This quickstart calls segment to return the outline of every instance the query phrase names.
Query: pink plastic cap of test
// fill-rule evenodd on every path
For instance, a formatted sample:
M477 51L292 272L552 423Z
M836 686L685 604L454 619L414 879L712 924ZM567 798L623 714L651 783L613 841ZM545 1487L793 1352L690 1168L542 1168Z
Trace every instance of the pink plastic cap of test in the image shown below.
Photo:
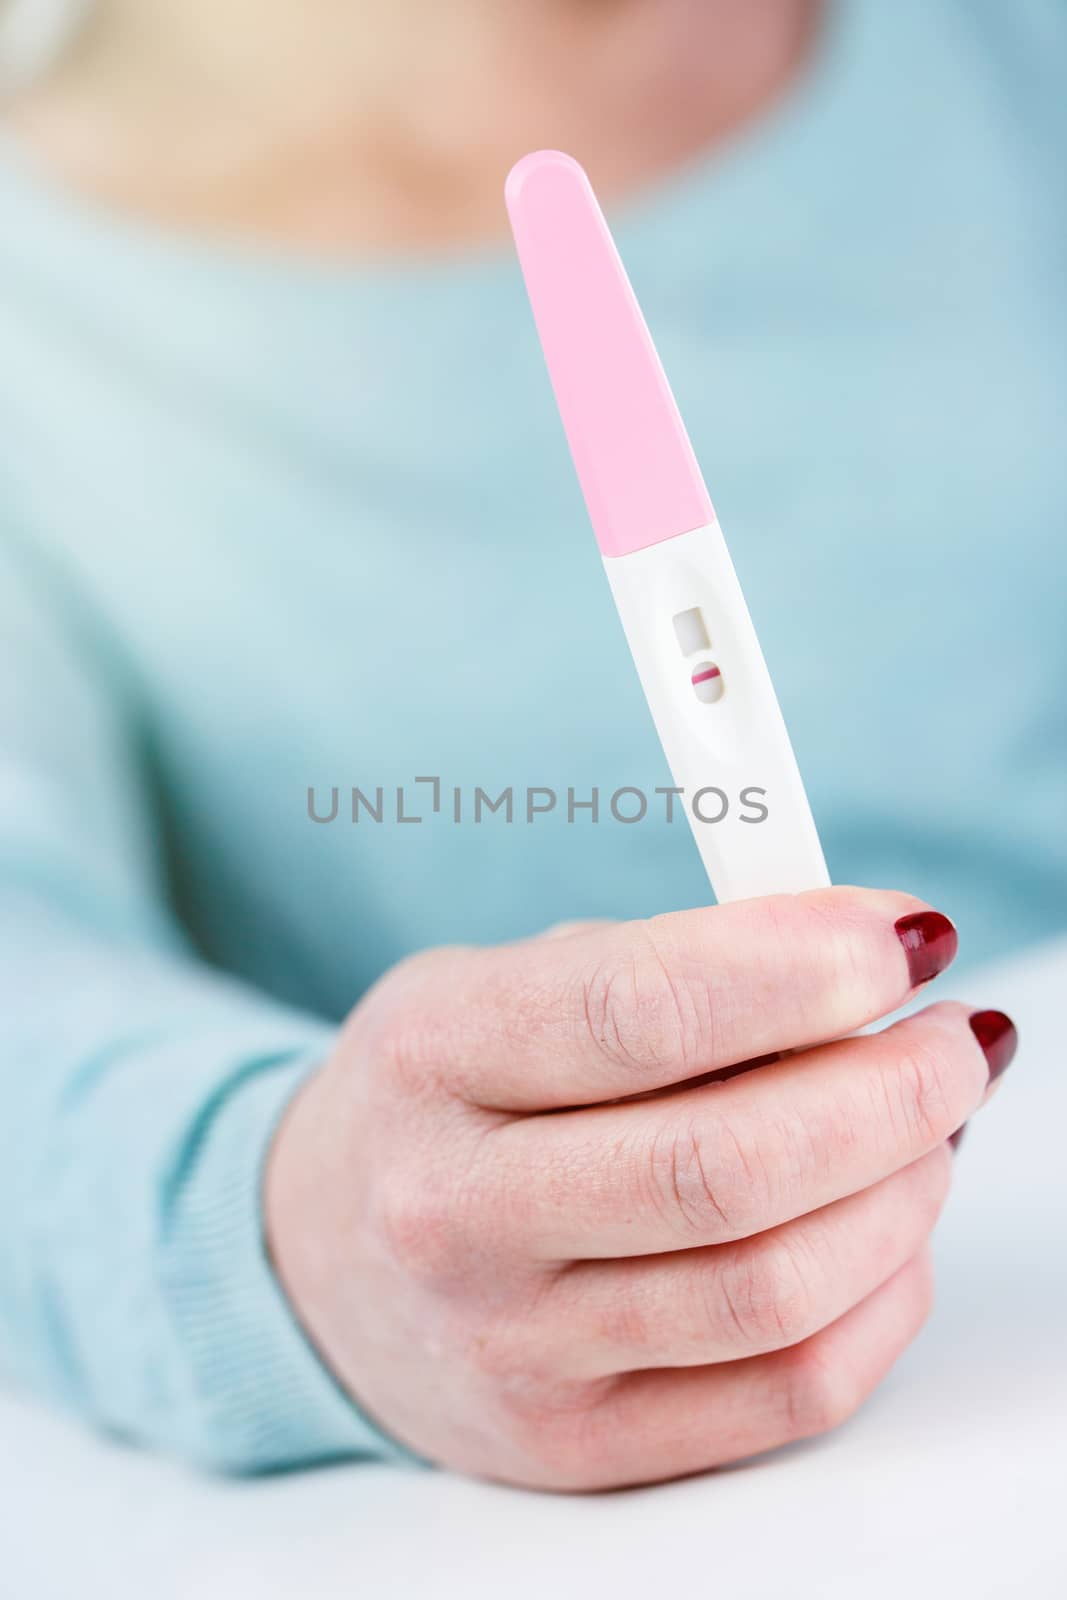
M578 162L558 151L540 151L523 157L510 172L505 189L506 204L534 316L569 445L601 552L608 557L622 556L710 523L715 514L685 429L641 311L588 178Z

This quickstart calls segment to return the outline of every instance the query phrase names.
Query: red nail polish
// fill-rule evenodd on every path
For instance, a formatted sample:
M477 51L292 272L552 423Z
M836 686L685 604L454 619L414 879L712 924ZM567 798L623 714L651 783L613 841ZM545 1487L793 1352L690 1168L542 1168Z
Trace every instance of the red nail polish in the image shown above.
M952 922L939 912L929 910L910 914L896 921L895 929L906 954L911 985L915 987L929 981L947 968L956 955L958 947L958 935Z
M1008 1066L1016 1053L1018 1042L1017 1030L1009 1017L998 1010L985 1010L971 1014L969 1024L985 1055L989 1069L989 1082L996 1080Z

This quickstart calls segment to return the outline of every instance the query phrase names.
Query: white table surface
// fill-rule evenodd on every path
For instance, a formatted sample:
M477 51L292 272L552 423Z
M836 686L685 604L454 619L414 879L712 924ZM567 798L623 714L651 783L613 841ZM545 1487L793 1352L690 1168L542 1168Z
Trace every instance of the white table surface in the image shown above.
M614 1597L839 1600L1063 1599L1067 1594L1067 1083L1063 1042L1067 1008L1067 942L968 982L967 999L1008 1009L1020 1025L1021 1053L994 1102L969 1129L952 1198L938 1232L939 1302L928 1328L859 1418L831 1437L731 1470L659 1488L591 1497L553 1497L472 1483L441 1473L370 1467L340 1468L255 1482L217 1482L97 1439L24 1399L0 1393L0 1594L13 1600L312 1600L446 1597Z

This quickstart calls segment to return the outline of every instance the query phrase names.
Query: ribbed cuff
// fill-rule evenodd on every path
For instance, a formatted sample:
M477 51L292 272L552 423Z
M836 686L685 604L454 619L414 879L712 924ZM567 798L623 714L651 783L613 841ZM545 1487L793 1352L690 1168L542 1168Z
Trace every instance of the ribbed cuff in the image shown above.
M386 1436L356 1406L325 1367L301 1329L269 1263L265 1246L261 1202L264 1162L276 1126L294 1093L328 1048L329 1040L312 1053L247 1063L202 1126L167 1221L162 1283L180 1345L191 1367L191 1384L196 1396L195 1437L185 1441L188 1452L212 1467L230 1471L262 1472L358 1457L416 1459Z

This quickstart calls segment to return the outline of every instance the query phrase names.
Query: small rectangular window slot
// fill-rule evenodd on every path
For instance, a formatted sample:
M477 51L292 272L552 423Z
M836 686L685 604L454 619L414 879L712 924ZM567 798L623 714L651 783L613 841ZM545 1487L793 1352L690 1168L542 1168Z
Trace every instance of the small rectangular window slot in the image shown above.
M673 624L677 640L683 655L690 655L700 650L709 649L711 644L701 612L698 606L674 615Z

